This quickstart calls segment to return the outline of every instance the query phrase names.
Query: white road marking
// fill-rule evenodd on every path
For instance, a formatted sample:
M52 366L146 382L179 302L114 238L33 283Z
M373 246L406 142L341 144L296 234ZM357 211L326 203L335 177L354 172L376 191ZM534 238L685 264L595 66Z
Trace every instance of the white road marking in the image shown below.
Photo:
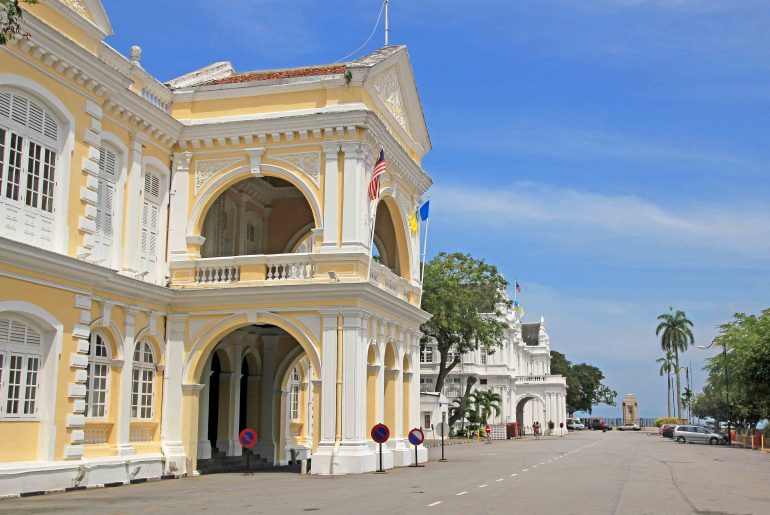
M504 480L503 478L500 478L496 480L496 482L500 482Z
M537 468L537 465L533 465L532 468Z
M432 507L438 505L442 503L442 501L437 501L433 503L427 505L427 507Z
M479 485L478 488L483 488L488 486L488 484L481 484L483 485Z
M517 476L517 473L514 473L510 474L510 477L514 477Z
M545 463L546 462L541 462L540 465L544 465Z
M525 472L526 472L530 469L523 469L520 471Z
M460 496L464 495L468 493L467 491L462 491L464 492L457 493L456 496Z

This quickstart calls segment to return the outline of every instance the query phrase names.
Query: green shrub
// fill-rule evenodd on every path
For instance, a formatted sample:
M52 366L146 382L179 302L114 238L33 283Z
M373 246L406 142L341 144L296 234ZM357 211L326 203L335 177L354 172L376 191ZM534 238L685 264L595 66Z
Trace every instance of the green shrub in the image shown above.
M549 420L548 423L548 428L549 430L553 430L555 427L555 423L551 420Z
M673 417L662 417L655 420L655 427L660 427L665 424L678 424L679 420Z

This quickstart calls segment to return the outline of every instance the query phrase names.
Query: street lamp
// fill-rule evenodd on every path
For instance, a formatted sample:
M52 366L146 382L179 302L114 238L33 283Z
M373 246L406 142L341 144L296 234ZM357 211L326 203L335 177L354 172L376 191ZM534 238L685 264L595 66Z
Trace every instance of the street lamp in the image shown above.
M726 344L722 346L725 378L725 387L727 407L728 412L727 431L727 444L731 446L731 406L729 398L729 382L727 362L727 355ZM711 343L711 344L705 347L703 346L697 346L698 348L703 349L708 349L712 347L716 341L715 338Z

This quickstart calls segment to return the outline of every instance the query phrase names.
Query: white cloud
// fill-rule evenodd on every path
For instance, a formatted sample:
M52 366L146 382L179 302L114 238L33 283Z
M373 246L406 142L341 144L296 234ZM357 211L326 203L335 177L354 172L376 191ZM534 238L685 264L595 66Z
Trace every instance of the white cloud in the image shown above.
M492 226L490 232L503 242L528 235L547 239L554 245L564 244L595 256L605 253L615 259L646 262L688 259L690 263L721 261L731 265L767 262L770 251L770 210L767 205L757 206L748 205L722 206L689 202L666 207L633 195L610 195L528 182L515 182L492 188L464 186L439 185L433 188L434 208L442 219L451 226L468 227ZM603 241L608 241L608 245L597 247Z

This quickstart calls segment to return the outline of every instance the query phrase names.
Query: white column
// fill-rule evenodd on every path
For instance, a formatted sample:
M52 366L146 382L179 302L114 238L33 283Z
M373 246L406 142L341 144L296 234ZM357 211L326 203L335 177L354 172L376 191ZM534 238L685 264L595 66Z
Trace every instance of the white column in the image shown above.
M374 331L377 336L377 344L380 351L380 367L377 376L376 385L377 423L384 423L385 419L384 412L385 397L384 399L385 379L385 365L384 361L385 357L385 349L384 345L385 339L384 330L385 332L384 321L380 316L375 322L375 327Z
M339 193L339 168L338 163L339 143L333 142L323 144L323 148L325 156L324 189L323 232L323 239L321 252L332 252L339 251L339 240L340 236L339 229L340 204Z
M359 141L346 141L341 143L341 148L344 153L343 189L342 232L342 245L348 251L367 253L369 242L368 197L363 143Z
M161 418L161 449L166 457L165 466L165 472L179 474L186 472L186 456L182 439L182 409L183 405L182 376L184 361L185 332L187 319L187 315L178 315L167 316L166 336L167 334L165 363L163 396Z
M241 382L241 362L240 358L242 350L242 346L239 342L232 347L231 358L232 361L231 365L233 372L230 383L230 394L229 398L230 402L230 431L228 439L228 456L241 456L243 449L239 441L239 434Z
M273 417L274 401L273 382L275 374L275 352L278 336L272 335L262 335L261 339L263 343L262 372L261 377L262 381L260 389L260 405L261 409L260 420L260 428L261 434L257 436L259 440L257 446L259 455L270 463L275 463L275 443L273 435Z
M186 233L189 214L189 190L190 180L189 167L192 156L191 152L174 153L172 173L170 197L169 238L170 261L188 260Z
M135 275L139 270L139 236L141 216L141 196L143 191L142 174L143 141L139 138L133 135L128 170L128 177L125 202L125 241L122 272L126 275Z
M197 459L207 459L211 458L211 445L208 433L209 411L209 406L211 383L211 358L208 359L202 375L203 390L200 395L199 420L198 429L198 442Z
M130 456L136 454L135 450L130 441L131 399L132 377L134 347L135 325L136 310L127 310L125 317L125 336L123 344L123 363L120 380L118 414L116 422L117 426L117 456Z
M364 338L364 329L365 319L359 314L344 314L343 345L343 387L342 398L343 432L342 432L344 444L361 444L366 442L365 430L366 418L366 373L367 369L366 358L366 342Z

